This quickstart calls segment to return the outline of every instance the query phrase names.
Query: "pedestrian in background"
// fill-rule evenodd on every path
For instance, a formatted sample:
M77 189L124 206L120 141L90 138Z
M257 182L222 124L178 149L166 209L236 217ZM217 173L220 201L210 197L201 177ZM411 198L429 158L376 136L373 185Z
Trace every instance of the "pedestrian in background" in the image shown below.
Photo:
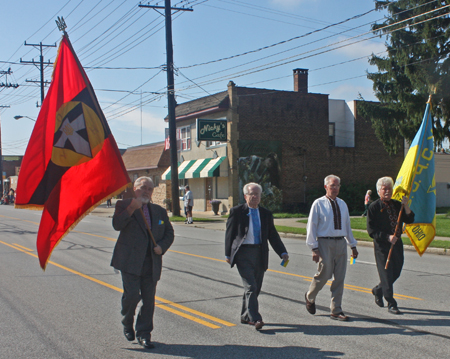
M364 202L365 210L361 216L364 217L368 214L367 213L369 206L372 201L371 202L371 197L372 191L370 190L369 189L366 193L364 200Z
M194 204L194 197L191 190L190 189L189 185L186 185L185 188L184 204L186 209L186 216L187 224L191 224L193 223L192 212Z

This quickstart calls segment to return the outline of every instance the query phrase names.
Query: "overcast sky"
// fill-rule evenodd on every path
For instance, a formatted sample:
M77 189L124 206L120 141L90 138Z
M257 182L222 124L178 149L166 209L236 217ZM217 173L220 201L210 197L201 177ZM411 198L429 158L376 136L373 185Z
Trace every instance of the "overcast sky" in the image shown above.
M243 86L293 91L292 69L309 68L309 92L329 94L331 99L355 100L360 92L366 100L375 100L371 81L367 80L365 73L377 71L367 63L371 53L384 53L384 38L375 37L369 32L373 21L381 22L385 13L373 11L375 2L368 0L201 0L179 1L172 0L172 6L189 7L194 11L181 11L173 14L173 33L176 99L180 103L226 90L228 81L232 80L239 86ZM19 84L18 88L0 88L0 106L11 106L0 110L3 155L23 155L34 124L30 119L13 120L15 115L37 118L39 110L35 102L40 103L40 88L33 82L41 78L37 67L19 61L39 61L39 49L28 44L58 45L61 37L55 23L57 16L65 17L69 37L82 64L85 68L116 140L121 148L164 140L164 118L167 114L165 59L165 37L163 12L138 7L139 2L131 0L29 0L25 1L2 1L2 13L0 45L0 71L7 71L10 67L13 75L2 75L0 83ZM44 60L53 62L58 48L44 47ZM52 66L46 66L45 79L51 81ZM150 1L144 3L164 5L164 1Z

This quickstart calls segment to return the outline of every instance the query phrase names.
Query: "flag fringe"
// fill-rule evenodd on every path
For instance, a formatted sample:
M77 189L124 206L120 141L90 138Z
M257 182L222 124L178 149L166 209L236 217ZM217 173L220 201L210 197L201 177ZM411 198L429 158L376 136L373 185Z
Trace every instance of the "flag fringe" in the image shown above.
M82 214L65 232L60 238L57 243L53 246L53 249L56 248L62 239L69 234L70 231L76 227L78 223L93 211L98 206L109 198L118 195L131 185L131 181L114 192L108 195L99 201ZM53 250L52 250L47 259L42 269L44 272L45 270L47 265L50 260Z
M21 205L15 204L14 203L14 208L16 209L20 209L37 210L42 210L44 207L44 205L28 204Z

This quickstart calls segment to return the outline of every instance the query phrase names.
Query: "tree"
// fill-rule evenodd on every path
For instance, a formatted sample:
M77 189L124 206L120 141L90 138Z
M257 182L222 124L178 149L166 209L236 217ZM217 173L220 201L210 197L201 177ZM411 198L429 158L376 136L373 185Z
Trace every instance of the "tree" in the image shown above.
M375 1L377 10L387 10L390 16L382 23L373 25L372 29L375 34L386 37L386 45L387 55L383 57L372 54L369 63L378 67L379 72L368 74L368 78L373 81L373 88L380 103L368 102L361 102L361 115L371 120L375 133L390 154L395 153L401 149L401 139L405 138L410 143L413 139L421 123L426 103L430 94L432 94L433 133L436 147L441 146L443 141L450 138L450 93L449 52L450 20L449 16L450 0L399 0L390 2L386 1Z

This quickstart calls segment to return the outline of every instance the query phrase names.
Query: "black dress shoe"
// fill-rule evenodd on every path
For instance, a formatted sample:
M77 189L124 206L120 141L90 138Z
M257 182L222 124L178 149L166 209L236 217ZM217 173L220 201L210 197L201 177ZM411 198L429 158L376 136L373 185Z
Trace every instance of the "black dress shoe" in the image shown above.
M307 298L307 293L305 293L306 308L309 313L313 315L316 313L316 309L315 304L314 302L310 302Z
M375 303L380 307L384 307L384 304L382 295L380 295L376 294L375 290L373 289L372 288L372 293L375 297Z
M390 307L389 307L388 311L391 313L396 315L401 314L401 313L398 308L397 306L392 306Z
M123 331L125 336L128 341L133 341L135 338L135 332L133 328L130 328L124 327Z
M249 320L247 320L241 319L241 324L248 324L254 326L255 324L256 323Z
M154 347L154 345L152 344L150 339L144 338L140 338L138 337L137 339L138 343L146 349L153 349Z

